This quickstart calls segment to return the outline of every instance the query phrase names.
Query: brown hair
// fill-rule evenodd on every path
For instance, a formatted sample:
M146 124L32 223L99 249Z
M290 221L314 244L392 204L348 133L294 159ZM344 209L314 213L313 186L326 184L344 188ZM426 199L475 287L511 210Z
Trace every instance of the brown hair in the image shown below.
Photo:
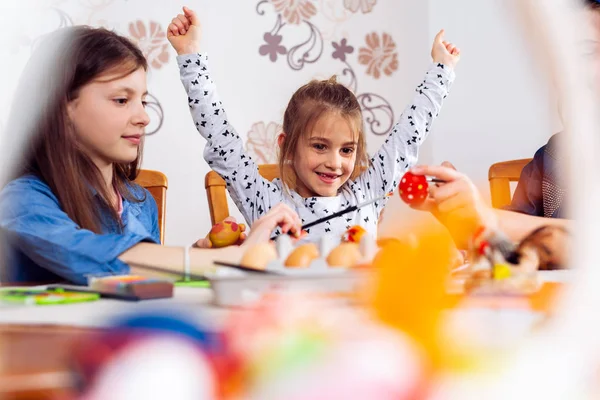
M37 176L47 184L57 198L63 211L80 227L97 233L101 233L99 205L107 207L115 221L120 221L117 210L109 200L109 192L98 168L79 146L67 114L67 106L70 101L76 99L81 88L106 72L113 71L121 73L122 78L141 68L147 71L147 61L139 48L126 38L105 29L97 29L84 26L77 26L61 29L52 33L37 46L25 69L16 93L15 104L7 130L26 136L29 141L23 160L17 171L18 175L32 174ZM144 201L133 194L131 183L137 176L141 162L142 145L139 145L137 158L129 164L114 164L113 185L122 196L131 201ZM29 121L18 120L21 115L29 115Z
M361 108L355 95L345 86L337 82L336 77L334 76L327 80L314 80L299 88L292 96L285 111L283 125L283 131L286 136L280 149L279 166L281 179L285 187L294 189L296 186L297 176L292 166L287 162L295 156L298 143L302 137L310 135L316 123L323 117L330 113L337 113L347 120L358 134L355 166L350 179L354 179L366 169L369 163L364 132Z
M596 0L584 0L585 5L590 8L593 9L600 9L600 1Z

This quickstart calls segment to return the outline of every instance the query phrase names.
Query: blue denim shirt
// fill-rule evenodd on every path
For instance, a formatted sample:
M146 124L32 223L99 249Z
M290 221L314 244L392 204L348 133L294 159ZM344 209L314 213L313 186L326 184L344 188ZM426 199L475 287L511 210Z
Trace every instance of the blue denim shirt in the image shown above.
M560 183L559 174L559 155L557 134L550 138L547 144L536 151L532 161L523 168L520 178L511 203L507 208L508 210L536 216L555 218L567 218L564 207L566 190Z
M5 237L3 242L6 255L1 276L3 281L11 283L41 283L61 281L68 281L77 284L86 284L88 275L104 275L125 274L129 273L129 266L117 258L122 253L142 241L160 243L157 207L151 193L136 185L131 185L131 190L135 197L144 200L138 203L123 199L122 228L110 215L107 209L100 206L101 212L102 235L79 227L61 208L57 198L46 183L36 176L28 175L12 181L4 187L0 194L0 226Z

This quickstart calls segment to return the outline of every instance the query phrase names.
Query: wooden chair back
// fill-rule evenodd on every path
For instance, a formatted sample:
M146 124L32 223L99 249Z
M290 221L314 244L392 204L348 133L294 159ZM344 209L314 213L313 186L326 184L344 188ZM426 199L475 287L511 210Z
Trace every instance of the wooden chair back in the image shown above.
M229 216L229 212L226 191L226 183L216 172L211 171L206 174L205 181L205 186L212 225L222 221ZM259 172L261 176L270 181L280 177L278 164L265 164L263 165L259 165Z
M166 193L168 186L168 181L166 176L162 172L151 170L140 170L135 182L149 191L155 200L158 208L158 222L159 226L161 243L164 243L165 222L166 210Z
M529 159L522 159L506 161L493 164L489 169L488 176L490 188L492 204L494 208L500 208L509 205L511 202L511 193L510 182L514 182L519 180L522 170L532 159L528 158Z

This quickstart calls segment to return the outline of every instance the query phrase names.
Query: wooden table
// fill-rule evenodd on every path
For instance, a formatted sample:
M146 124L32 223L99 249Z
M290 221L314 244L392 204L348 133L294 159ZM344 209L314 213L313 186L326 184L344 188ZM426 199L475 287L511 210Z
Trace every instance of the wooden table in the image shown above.
M55 399L59 396L68 394L74 383L67 369L70 350L77 341L96 331L96 329L53 325L8 325L0 325L0 399Z
M41 306L0 308L0 399L56 399L58 395L66 395L74 383L68 372L67 363L70 349L77 340L110 325L115 316L122 316L147 310L158 310L165 309L171 312L181 312L189 318L197 318L197 322L203 323L210 322L211 326L219 327L228 314L228 310L210 306L212 295L209 289L179 287L175 289L175 296L171 299L155 300L136 303L104 299L95 302L55 306ZM545 311L550 300L556 291L556 284L551 284L531 300L532 304L511 304L508 308L528 308L534 311ZM503 308L508 305L499 299L486 299L492 303L481 302L470 305L477 307L491 309Z
M71 349L77 341L112 324L114 319L149 310L166 310L183 313L187 317L206 324L207 319L213 324L218 325L227 314L227 310L219 309L210 305L212 295L209 289L180 287L175 289L175 296L170 299L152 300L140 302L130 302L108 299L103 299L94 302L51 306L18 306L0 307L0 400L9 399L48 399L67 398L75 384L68 372L68 362Z

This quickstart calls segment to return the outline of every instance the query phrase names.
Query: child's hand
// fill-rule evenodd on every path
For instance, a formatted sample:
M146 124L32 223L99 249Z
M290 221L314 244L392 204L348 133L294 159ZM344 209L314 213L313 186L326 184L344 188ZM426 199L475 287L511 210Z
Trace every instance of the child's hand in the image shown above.
M491 208L486 204L481 195L471 180L465 175L460 173L447 164L440 166L429 166L415 167L410 171L416 175L426 175L446 181L446 183L430 185L429 190L429 197L420 209L432 212L448 229L457 243L461 246L467 242L479 227L483 226L494 228L498 225L497 217Z
M183 7L184 14L180 14L175 17L169 25L167 31L167 37L169 41L178 54L179 55L197 53L199 52L199 44L201 37L201 29L199 20L194 11L186 7Z
M302 222L300 218L295 211L285 204L281 203L274 207L266 214L253 223L251 231L244 245L253 245L269 241L273 231L278 226L283 234L290 232L297 238L302 236L301 226Z
M443 64L449 67L454 68L460 59L460 49L451 43L444 40L445 31L441 30L435 37L432 49L431 55L434 62Z

